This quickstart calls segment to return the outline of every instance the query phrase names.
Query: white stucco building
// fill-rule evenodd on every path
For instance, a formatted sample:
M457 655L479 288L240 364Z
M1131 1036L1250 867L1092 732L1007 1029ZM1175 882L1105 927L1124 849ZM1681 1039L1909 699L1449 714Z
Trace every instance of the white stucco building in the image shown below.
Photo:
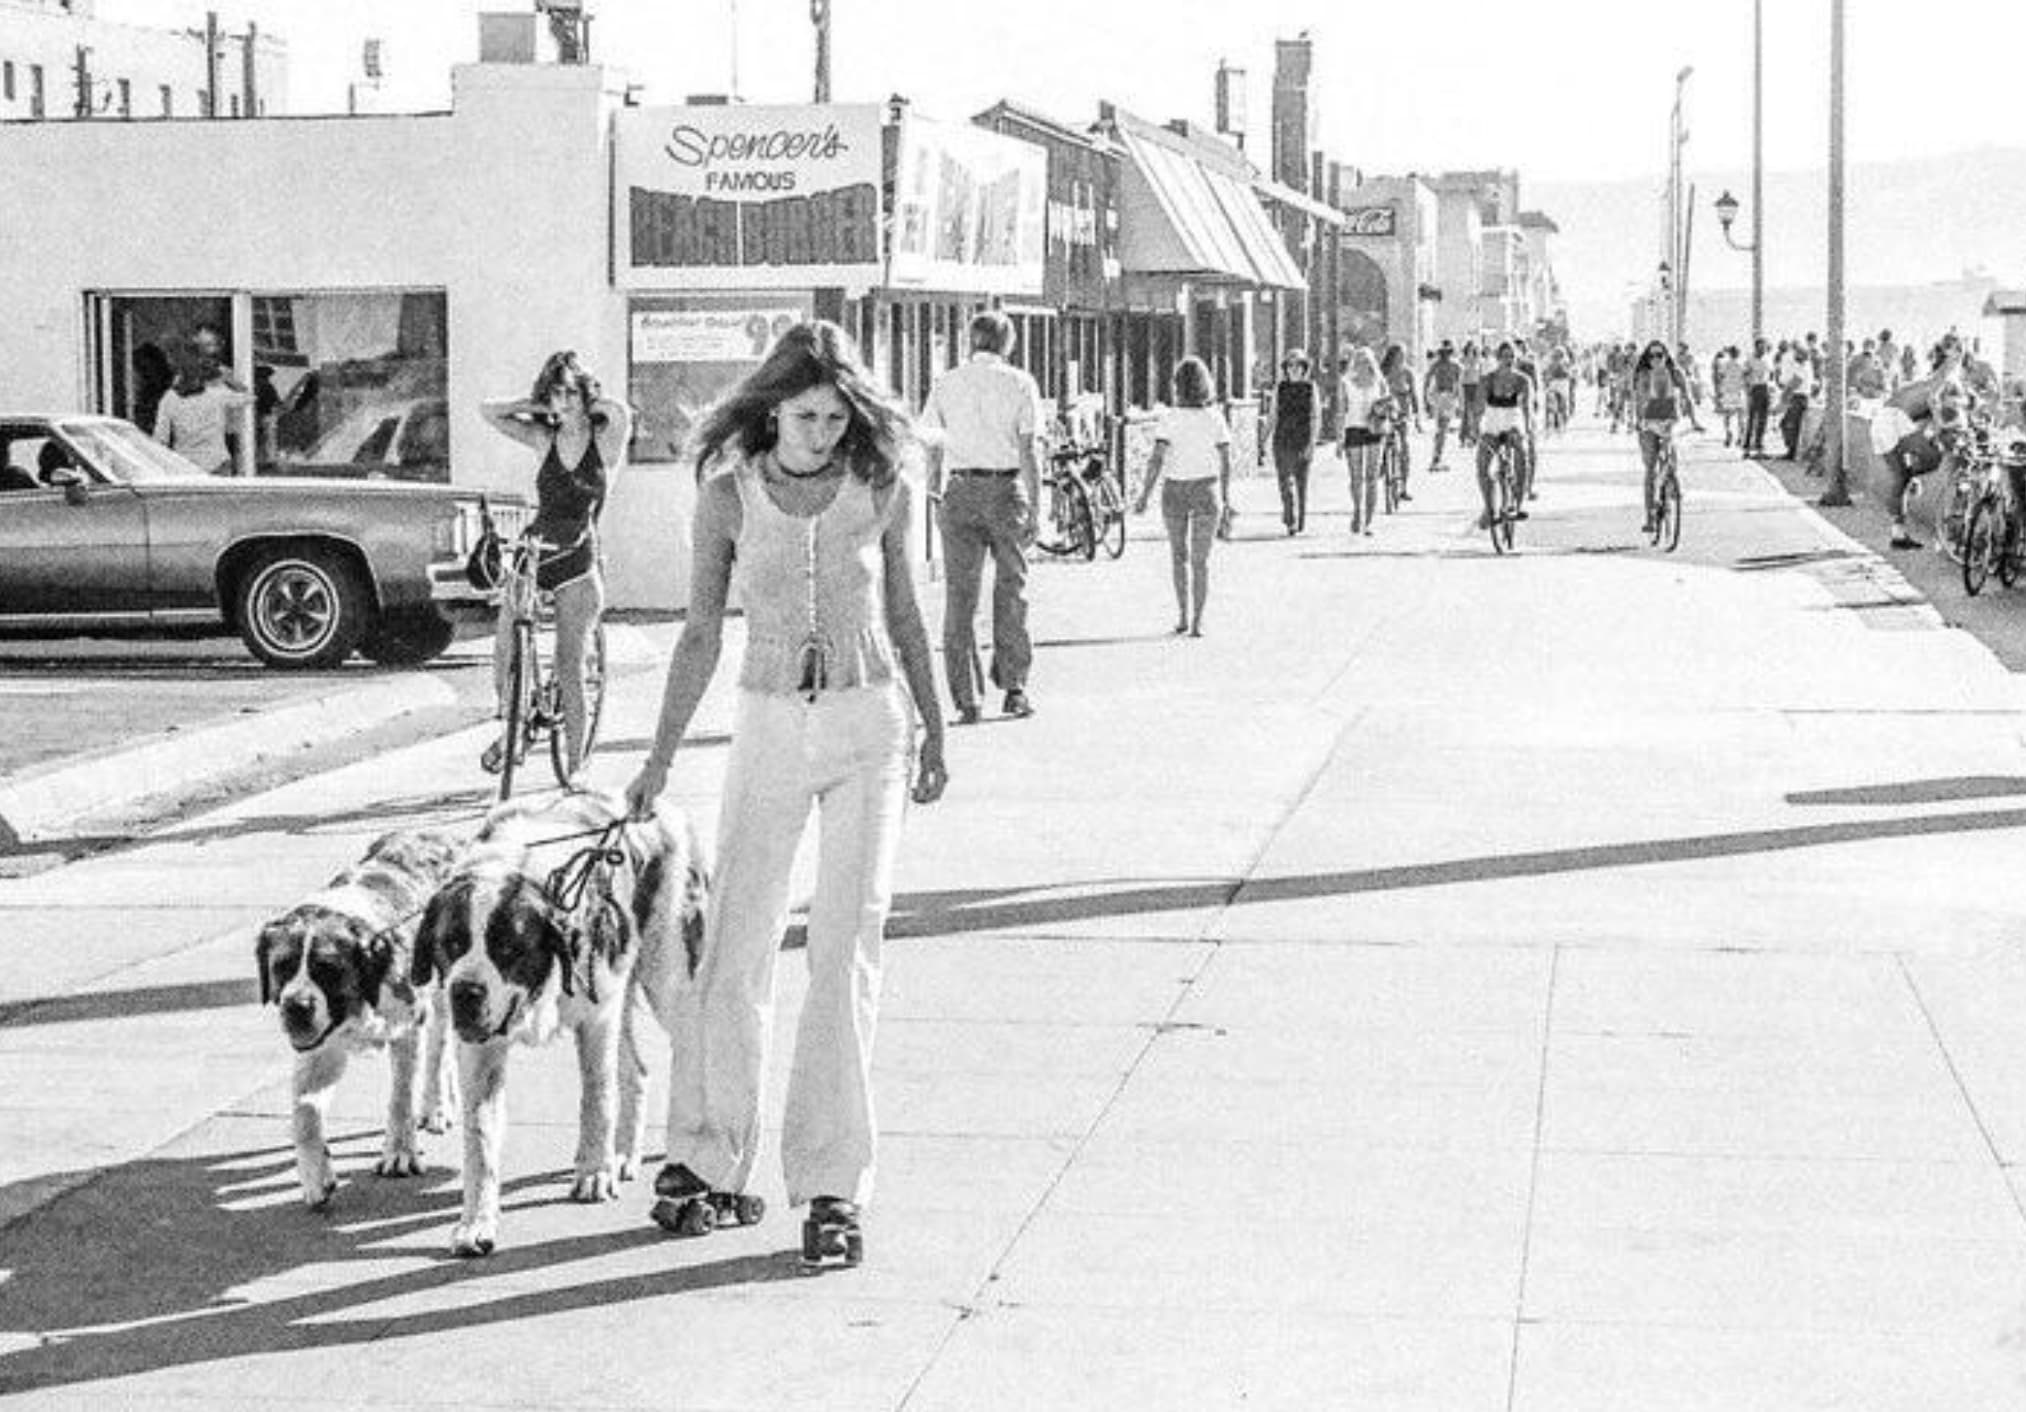
M108 22L97 17L95 0L0 0L0 120L65 120L77 118L150 119L279 115L288 111L288 57L286 43L251 26L219 29L212 61L206 64L206 34L202 29L154 28Z

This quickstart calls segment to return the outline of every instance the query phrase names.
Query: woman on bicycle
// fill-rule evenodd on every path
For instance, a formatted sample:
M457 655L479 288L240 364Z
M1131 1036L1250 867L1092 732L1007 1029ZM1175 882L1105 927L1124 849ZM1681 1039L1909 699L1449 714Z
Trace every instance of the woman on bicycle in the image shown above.
M488 426L542 454L536 473L536 513L528 531L539 536L536 588L555 595L555 663L565 724L565 761L572 776L581 768L586 728L585 659L605 602L596 523L631 439L631 413L622 403L601 396L599 385L571 351L558 351L545 360L527 398L482 400L479 411ZM495 641L496 713L503 717L514 621L510 605L501 605ZM501 770L506 746L504 733L483 752L481 766L492 774Z
M1361 345L1350 350L1346 373L1341 382L1338 402L1343 411L1342 449L1349 475L1351 498L1351 533L1370 536L1376 508L1377 477L1388 390L1371 349Z
M812 320L789 328L756 368L705 415L697 434L698 501L689 610L673 654L652 745L625 797L634 816L650 814L720 656L727 600L736 588L747 624L701 965L672 1026L666 1166L656 1180L656 1222L682 1233L685 1207L748 1188L762 1136L761 1107L772 1028L775 966L787 917L793 863L813 808L821 833L805 946L809 978L791 1065L780 1142L789 1203L812 1205L804 1237L855 1231L859 1207L871 1196L877 1148L870 1078L885 925L906 799L932 803L948 783L934 664L915 588L918 488L901 464L915 446L906 414L874 385L847 333L833 323Z
M1162 413L1149 466L1135 509L1143 514L1155 486L1166 475L1162 493L1163 517L1171 549L1171 577L1179 614L1173 632L1200 638L1208 585L1208 561L1216 531L1229 500L1231 469L1231 434L1222 412L1213 404L1210 374L1202 360L1189 356L1177 366L1174 378L1175 406Z
M1516 519L1528 517L1521 503L1527 478L1528 449L1533 433L1533 384L1516 366L1516 349L1510 341L1501 341L1495 351L1495 364L1482 380L1484 406L1477 445L1477 478L1484 509L1478 528L1488 530L1498 512L1490 466L1502 445L1510 451L1513 467L1511 512Z
M1405 348L1397 341L1387 346L1381 358L1380 369L1392 406L1391 431L1394 437L1398 459L1397 480L1401 502L1411 499L1407 489L1411 460L1409 449L1408 430L1410 417L1416 430L1420 429L1421 410L1416 377L1408 362Z
M1644 533L1651 535L1654 529L1656 472L1663 440L1672 438L1676 425L1685 416L1697 431L1704 430L1695 415L1693 394L1688 380L1664 342L1651 340L1633 366L1631 379L1633 408L1644 471L1643 477Z

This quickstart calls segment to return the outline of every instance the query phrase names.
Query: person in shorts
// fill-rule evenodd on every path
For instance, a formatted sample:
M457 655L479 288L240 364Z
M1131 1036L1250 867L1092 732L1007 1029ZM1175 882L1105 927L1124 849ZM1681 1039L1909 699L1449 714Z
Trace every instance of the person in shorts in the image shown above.
M1451 425L1458 419L1462 408L1463 370L1455 358L1453 344L1445 339L1438 348L1424 378L1424 400L1434 427L1434 444L1429 469L1431 473L1445 470L1444 454Z

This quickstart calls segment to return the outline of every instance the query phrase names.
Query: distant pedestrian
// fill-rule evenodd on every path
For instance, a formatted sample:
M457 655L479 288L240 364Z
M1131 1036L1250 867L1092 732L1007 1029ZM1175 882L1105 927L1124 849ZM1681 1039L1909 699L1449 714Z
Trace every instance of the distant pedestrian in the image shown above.
M933 484L940 485L946 592L943 641L947 682L960 724L976 723L980 713L975 622L986 556L993 560L991 680L1004 691L1003 714L1018 719L1034 714L1027 688L1033 655L1026 614L1027 551L1034 541L1039 490L1041 399L1034 377L1008 361L1015 340L1012 322L1004 313L988 309L970 320L970 360L944 375L931 391L921 418L922 428L942 431L942 438L930 442Z
M1174 378L1175 406L1161 413L1153 454L1135 510L1145 512L1156 483L1167 477L1162 490L1162 511L1171 551L1171 574L1178 615L1174 632L1200 638L1209 585L1209 558L1216 532L1229 504L1231 468L1231 435L1222 412L1213 404L1209 371L1200 359L1189 357L1177 366Z
M1780 431L1785 450L1783 458L1791 462L1797 459L1809 402L1812 379L1812 361L1806 347L1791 348L1781 363L1778 375L1781 404Z
M1377 501L1377 476L1388 392L1371 349L1360 345L1352 350L1346 375L1341 379L1339 401L1344 410L1342 441L1351 494L1351 534L1371 536Z
M1720 351L1714 362L1712 373L1716 411L1722 422L1724 430L1724 444L1727 448L1742 443L1741 428L1747 410L1747 394L1744 365L1737 346L1730 346Z
M1293 349L1284 358L1281 377L1272 390L1267 430L1276 471L1284 528L1289 536L1301 533L1305 527L1308 484L1319 425L1319 402L1316 384L1310 377L1310 361L1303 350Z
M1399 499L1403 502L1411 499L1408 488L1411 465L1411 454L1407 431L1410 421L1418 432L1421 422L1421 406L1416 378L1408 362L1404 346L1395 341L1387 345L1380 362L1381 375L1386 384L1390 407L1389 430L1395 439L1399 462L1398 473Z
M1743 372L1746 401L1746 408L1743 435L1743 454L1748 457L1764 455L1764 440L1769 422L1773 387L1773 372L1767 340L1761 337L1755 340L1752 353L1745 363Z
M1431 473L1446 470L1444 459L1447 440L1460 412L1463 386L1461 366L1454 357L1455 349L1450 341L1444 340L1437 349L1424 381L1425 404L1435 428L1434 441L1429 469Z
M1459 361L1462 401L1459 441L1462 446L1473 446L1477 442L1484 405L1482 380L1487 370L1482 353L1474 340L1466 340L1462 347Z

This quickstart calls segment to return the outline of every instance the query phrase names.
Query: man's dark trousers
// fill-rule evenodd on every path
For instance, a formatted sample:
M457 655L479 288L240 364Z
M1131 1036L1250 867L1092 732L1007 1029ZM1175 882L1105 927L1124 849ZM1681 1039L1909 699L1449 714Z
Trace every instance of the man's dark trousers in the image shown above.
M943 635L946 674L954 705L961 711L977 708L975 619L981 590L984 561L989 554L994 566L992 603L993 677L1005 692L1024 691L1032 659L1025 590L1029 565L1020 529L1030 517L1025 488L1018 473L985 475L950 472L940 506L945 565L946 606Z
M1746 452L1762 453L1770 415L1771 389L1769 384L1757 384L1747 388L1747 408L1743 439L1743 446Z

